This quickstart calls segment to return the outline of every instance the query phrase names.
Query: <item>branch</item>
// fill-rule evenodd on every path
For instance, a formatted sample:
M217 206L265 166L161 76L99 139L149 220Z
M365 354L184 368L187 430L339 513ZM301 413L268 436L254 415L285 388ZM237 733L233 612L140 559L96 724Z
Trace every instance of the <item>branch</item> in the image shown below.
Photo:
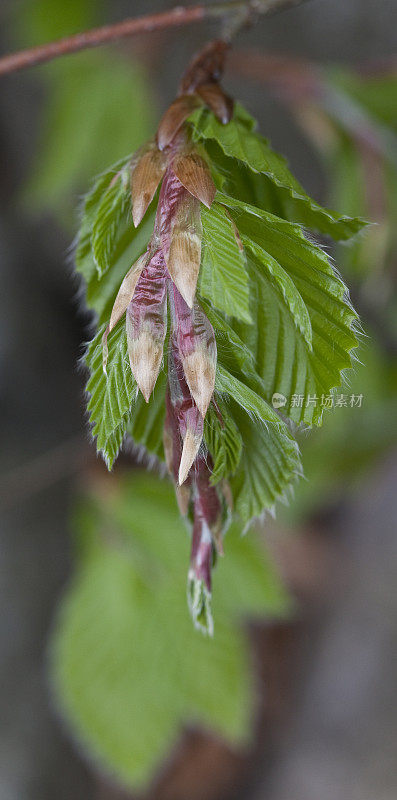
M229 35L245 25L249 24L258 16L270 14L301 3L305 0L230 0L226 2L216 2L209 5L199 5L188 7L179 6L164 12L125 20L121 22L73 35L47 44L24 50L0 58L0 76L53 60L62 56L141 34L169 28L185 26L194 23L216 18L223 20L235 20L236 24L231 26Z

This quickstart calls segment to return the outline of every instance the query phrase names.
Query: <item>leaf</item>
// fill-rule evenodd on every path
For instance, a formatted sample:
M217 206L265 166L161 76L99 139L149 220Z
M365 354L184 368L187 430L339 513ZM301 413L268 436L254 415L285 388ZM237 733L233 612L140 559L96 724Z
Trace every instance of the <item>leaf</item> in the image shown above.
M221 124L214 115L207 110L198 109L191 115L190 120L193 127L193 135L196 141L205 140L213 140L218 144L226 156L232 159L237 159L247 166L252 171L266 176L272 181L291 198L304 215L305 224L324 233L331 235L335 239L348 239L355 235L366 223L359 219L353 219L323 208L306 194L304 190L287 168L285 159L280 156L271 149L267 140L249 128L247 124L239 119L238 115L226 125Z
M96 336L89 346L85 359L87 366L90 371L90 377L86 388L90 397L87 407L93 435L96 439L97 450L101 453L109 469L111 469L122 443L136 390L136 385L132 375L128 358L125 325L119 325L108 335L108 346L109 352L107 368L107 375L103 372L102 359L102 338L104 331L104 325L100 328Z
M209 299L214 306L228 315L234 316L247 322L251 321L249 309L249 287L244 255L237 241L232 222L222 207L215 203L209 210L201 207L201 216L203 228L204 252L201 267L200 294Z
M99 278L107 271L110 265L117 237L118 228L125 212L130 206L129 176L126 169L113 182L105 192L98 207L92 227L92 236L91 241L93 257L96 265Z
M252 716L256 702L246 638L239 625L242 616L284 616L289 608L288 600L258 537L241 538L238 526L232 525L225 540L226 558L220 562L215 574L214 587L216 637L210 640L193 630L184 602L188 545L184 525L179 516L171 486L149 475L135 473L121 482L113 483L113 491L101 492L83 502L77 522L84 545L79 569L62 602L51 644L51 675L57 704L73 734L88 756L132 791L142 790L159 770L187 725L203 726L235 747L245 745L252 734Z
M110 184L120 170L122 170L130 160L132 156L128 156L113 165L99 176L95 180L91 189L87 194L84 200L81 216L80 228L77 239L77 243L75 251L75 259L76 269L88 283L96 271L96 266L92 255L91 240L93 225L100 205L104 195Z
M247 259L251 282L253 325L244 327L241 323L233 323L233 328L254 355L255 369L262 381L264 395L269 403L274 393L281 393L287 400L282 412L297 422L321 424L323 409L320 399L341 383L342 371L351 366L351 352L358 344L352 328L357 316L348 299L345 285L335 273L325 253L306 238L299 227L266 212L218 193L218 198L231 209L241 235L250 239L275 259L292 280L308 311L312 330L312 349L297 330L289 310L265 274L259 260ZM297 400L301 396L305 399L300 406Z
M376 120L397 130L397 122L394 108L397 94L397 77L393 68L388 72L381 72L377 74L361 74L344 67L338 67L328 68L326 72L328 80L335 87L342 90Z
M131 437L135 444L141 445L149 454L153 455L164 462L163 439L163 431L165 412L166 368L164 368L159 375L149 403L146 403L142 395L138 395L135 403L133 412L127 424L127 434Z
M303 300L295 285L287 273L274 258L249 238L244 236L242 237L243 243L251 252L258 264L267 270L271 281L274 286L279 289L297 327L307 343L310 349L312 349L312 331L309 313Z
M232 398L248 413L254 415L265 424L269 423L280 429L286 428L285 424L273 409L269 406L267 402L248 386L240 380L231 374L220 364L218 364L216 378L216 391L227 394Z
M209 408L205 419L204 436L205 442L213 460L213 466L211 478L211 484L215 485L221 480L227 478L235 473L241 458L243 442L237 427L231 418L225 405L221 403L222 424L212 407Z
M285 427L281 429L272 424L265 427L249 417L245 411L232 401L230 407L230 412L244 442L241 460L235 475L229 479L236 511L244 523L249 524L253 518L261 516L266 508L272 512L275 504L280 499L285 501L291 488L302 474L302 470L297 443Z
M267 509L272 510L276 502L287 497L288 491L302 471L298 446L283 420L276 413L260 396L241 381L233 376L218 363L216 390L229 395L228 415L233 421L244 444L238 466L233 476L228 478L232 493L235 509L244 523L249 524L254 517L258 517Z

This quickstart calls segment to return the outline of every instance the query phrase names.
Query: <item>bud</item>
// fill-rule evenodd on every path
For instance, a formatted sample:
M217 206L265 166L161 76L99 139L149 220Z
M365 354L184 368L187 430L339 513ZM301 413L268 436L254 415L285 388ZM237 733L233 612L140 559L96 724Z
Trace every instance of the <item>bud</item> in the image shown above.
M204 346L200 345L195 351L188 355L183 360L183 365L186 378L188 385L203 418L205 417L210 402L214 391L216 371L216 361L209 354L207 350Z
M157 147L154 143L150 143L149 147L140 157L135 167L132 172L131 180L132 214L135 227L137 227L143 218L151 202L159 184L164 175L167 164L167 157Z
M147 403L155 385L162 361L164 340L166 333L166 276L165 263L162 253L159 249L152 257L142 272L137 284L133 300L128 307L126 317L127 343L131 369L139 388Z
M188 513L191 497L191 483L188 479L182 486L178 486L178 478L179 468L182 452L182 442L178 419L177 420L176 411L171 400L169 385L166 392L166 413L163 432L163 441L165 457L167 468L175 484L175 492L180 512L184 517ZM175 372L174 361L170 353L170 372Z
M164 150L172 141L186 120L194 110L202 105L202 100L193 93L188 95L184 95L176 99L169 107L164 114L158 127L157 136L157 143L160 151Z
M210 529L199 508L196 508L195 502L194 511L194 519L192 543L191 556L191 572L197 580L203 581L209 593L211 592L211 573L214 556L212 538Z
M163 342L158 341L153 335L150 329L142 330L138 336L135 336L133 332L134 326L130 316L127 312L127 337L129 358L132 372L146 402L148 403L159 373L163 354Z
M217 352L214 331L209 321L197 303L191 311L177 290L174 290L173 305L174 324L176 331L176 339L185 377L191 394L203 418L205 417L215 386Z
M181 409L178 415L183 444L178 476L178 481L180 486L184 483L194 462L199 451L203 435L203 419L196 405L192 402L190 408L186 409L185 407Z
M199 201L184 189L173 216L169 251L166 257L168 271L172 279L188 306L192 308L195 295L201 260L201 246L202 230Z
M208 166L204 159L196 152L192 151L175 158L172 164L172 169L179 180L187 190L206 206L210 208L215 197L216 189Z
M233 101L222 89L218 83L213 82L201 85L196 89L197 93L220 121L223 124L227 124L232 118L234 105Z
M192 397L185 379L176 341L174 336L171 342L171 348L169 356L169 392L167 402L166 425L172 437L172 472L175 482L177 479L180 486L187 480L191 468L199 451L203 435L204 426L202 417Z
M190 612L195 626L199 631L212 637L214 631L214 627L211 606L211 593L207 588L204 581L196 577L193 569L190 569L188 574L187 597Z
M201 85L218 81L223 71L225 57L231 43L222 39L210 41L198 54L194 56L189 66L186 70L180 84L180 93L189 93L198 89Z
M195 504L195 512L205 520L211 532L212 539L218 554L223 556L223 535L225 527L226 515L223 501L217 487L213 486L210 481L212 466L213 466L211 456L208 454L205 459L201 454L197 462L195 474L195 491L196 495Z
M109 323L105 331L102 339L103 355L103 369L106 375L107 360L108 358L108 352L107 339L109 334L114 328L126 311L128 306L133 298L136 286L142 271L148 260L148 254L144 253L128 271L121 284L113 306Z

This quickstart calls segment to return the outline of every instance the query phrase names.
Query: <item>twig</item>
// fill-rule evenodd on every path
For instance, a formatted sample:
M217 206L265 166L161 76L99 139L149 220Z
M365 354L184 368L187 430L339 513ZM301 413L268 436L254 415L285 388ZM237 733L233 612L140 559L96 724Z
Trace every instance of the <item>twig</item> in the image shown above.
M250 23L257 16L270 14L302 3L305 0L230 0L226 2L218 2L208 5L199 5L188 7L179 6L164 12L125 20L121 22L77 34L46 44L7 55L0 59L0 76L53 60L62 56L141 34L161 29L184 26L194 23L212 19L234 19L238 21L235 26L231 25L228 34L235 33L236 29Z

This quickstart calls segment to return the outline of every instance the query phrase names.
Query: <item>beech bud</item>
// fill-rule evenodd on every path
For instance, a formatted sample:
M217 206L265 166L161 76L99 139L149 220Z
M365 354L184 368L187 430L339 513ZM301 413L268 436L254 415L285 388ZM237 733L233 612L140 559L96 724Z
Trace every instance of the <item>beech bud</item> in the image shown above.
M126 317L127 343L131 369L139 388L147 403L154 388L161 365L163 353L163 346L166 333L166 279L165 266L162 253L159 249L152 257L142 272L137 284L133 300L128 307Z
M186 120L194 110L202 105L202 100L195 94L184 95L176 99L169 107L164 114L159 124L157 134L157 140L158 146L161 151L170 144Z
M131 181L132 213L134 224L137 227L143 218L153 198L158 186L164 175L167 164L167 157L157 147L153 142L144 149L132 172Z
M103 355L103 369L106 375L107 360L108 358L108 352L107 339L109 334L114 328L125 312L133 297L137 283L142 271L148 260L148 254L144 253L128 271L121 284L113 306L109 323L105 331L102 339Z
M204 159L196 152L191 151L176 157L172 163L172 167L178 179L189 192L210 209L215 197L216 189L208 166Z
M173 299L173 310L175 318L176 339L185 377L191 393L203 418L205 417L206 413L214 391L215 383L217 354L214 330L201 308L196 303L192 312L179 294L175 289Z

